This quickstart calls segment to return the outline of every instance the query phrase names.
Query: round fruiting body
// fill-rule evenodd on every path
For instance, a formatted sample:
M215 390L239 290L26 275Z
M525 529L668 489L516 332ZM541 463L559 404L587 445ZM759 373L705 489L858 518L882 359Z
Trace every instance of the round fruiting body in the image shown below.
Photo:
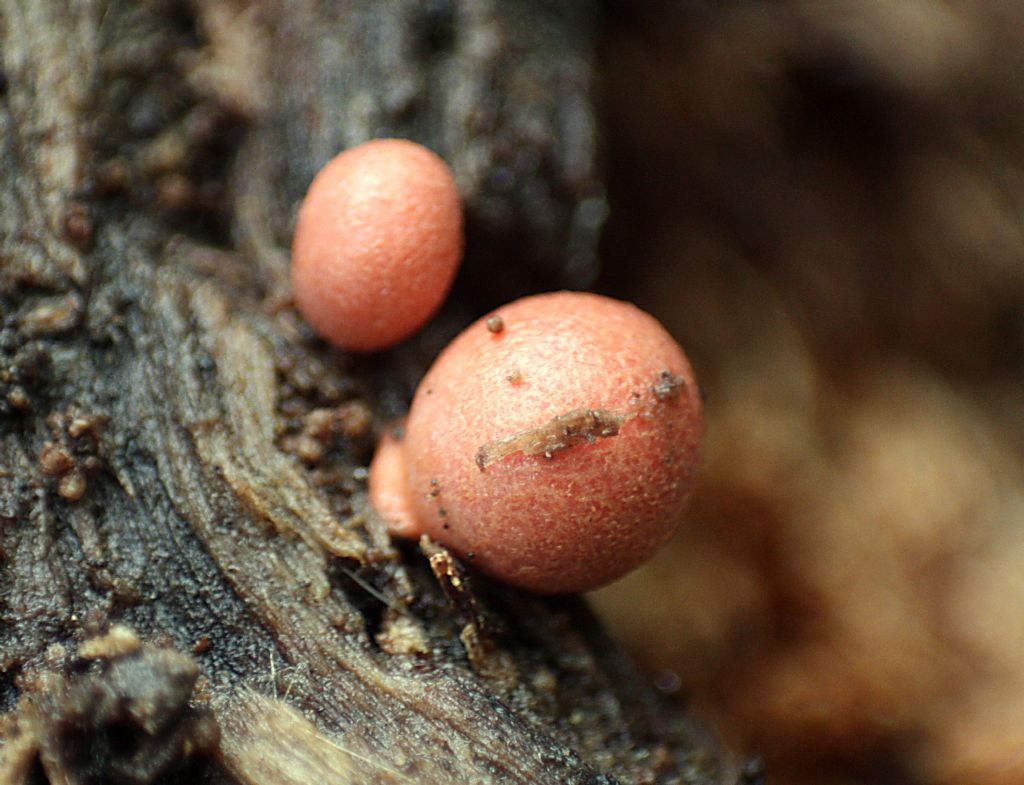
M385 348L409 336L424 324L444 301L463 253L462 207L456 183L446 164L437 155L419 144L403 139L377 139L347 150L332 159L315 177L299 211L292 250L291 278L296 303L303 317L326 339L349 350L370 351Z
M701 398L689 363L680 347L654 318L632 305L594 294L559 292L523 298L472 324L443 351L418 387L401 437L390 435L382 441L370 470L371 499L397 536L426 534L454 550L476 567L511 584L546 594L594 589L641 565L671 535L683 512L695 480L703 427ZM494 331L494 315L500 318L502 330Z

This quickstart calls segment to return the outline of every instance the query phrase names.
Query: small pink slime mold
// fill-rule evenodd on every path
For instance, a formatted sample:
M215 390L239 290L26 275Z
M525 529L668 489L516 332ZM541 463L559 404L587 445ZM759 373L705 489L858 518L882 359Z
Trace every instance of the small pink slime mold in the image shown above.
M401 440L392 434L382 441L370 469L370 498L396 536L413 537L425 534L455 551L480 570L513 585L544 594L592 589L618 578L647 560L671 535L684 510L694 483L703 429L702 401L689 363L681 348L654 318L630 304L594 294L559 292L523 298L468 326L439 356L416 390Z
M425 147L404 139L377 139L342 152L324 166L312 182L299 212L293 244L291 276L296 303L303 317L326 339L349 350L370 351L385 348L412 334L432 316L446 296L462 257L463 241L462 205L454 178L444 161Z

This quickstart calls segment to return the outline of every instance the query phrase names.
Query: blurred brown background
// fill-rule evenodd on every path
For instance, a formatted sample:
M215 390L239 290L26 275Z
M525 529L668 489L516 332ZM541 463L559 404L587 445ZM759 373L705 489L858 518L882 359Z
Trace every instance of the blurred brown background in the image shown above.
M613 3L602 51L612 214L605 244L608 267L602 288L653 311L685 345L707 391L708 438L701 485L678 536L649 567L593 597L600 611L661 685L712 718L739 749L763 755L773 784L1024 784L1024 298L1024 4L1017 0L893 0L631 3Z

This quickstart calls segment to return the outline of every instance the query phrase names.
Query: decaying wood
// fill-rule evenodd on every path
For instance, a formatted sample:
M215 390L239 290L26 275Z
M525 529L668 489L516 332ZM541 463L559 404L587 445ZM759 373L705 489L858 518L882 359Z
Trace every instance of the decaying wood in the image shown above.
M630 404L635 408L620 412L582 407L554 417L543 423L480 445L474 460L481 471L493 463L513 454L551 458L557 453L575 446L594 443L599 440L617 436L623 424L634 417L656 417L657 405L675 397L685 385L683 378L663 369L649 389L652 398L641 405L642 396L635 392Z
M520 453L527 455L543 455L550 459L555 453L577 445L594 443L598 439L608 438L617 435L623 423L639 414L639 412L617 412L601 409L578 408L553 418L544 424L518 432L482 445L476 453L475 461L481 471L491 464L509 455Z
M314 340L287 305L287 245L296 202L315 169L340 148L378 134L410 135L431 144L451 161L467 200L472 254L452 313L480 311L486 302L536 286L583 282L591 273L603 202L596 174L588 33L595 11L585 2L235 2L0 1L0 501L0 783L307 782L467 783L732 782L737 778L706 731L662 705L605 638L578 599L536 599L471 576L459 578L464 603L417 547L393 545L365 502L365 465L385 415L420 372L430 341L376 365L344 356Z

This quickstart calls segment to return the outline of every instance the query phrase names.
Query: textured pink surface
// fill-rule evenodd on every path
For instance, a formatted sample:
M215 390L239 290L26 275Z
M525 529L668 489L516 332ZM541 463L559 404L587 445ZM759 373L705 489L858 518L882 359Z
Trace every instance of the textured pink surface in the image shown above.
M496 310L505 327L497 333L487 330L486 317L471 325L446 348L420 384L406 424L404 442L385 441L371 471L371 497L400 536L426 533L461 554L479 569L524 588L549 593L585 590L607 583L641 564L669 537L682 514L694 481L702 433L702 406L692 371L680 347L652 317L631 305L592 294L563 292L527 297ZM481 469L475 458L481 445L549 423L552 419L583 407L630 415L615 435L544 454L511 453ZM665 370L683 381L668 394L658 385Z
M463 240L461 200L449 168L437 155L416 143L399 139L378 139L350 149L333 158L314 178L299 213L292 250L292 282L296 303L304 318L325 338L347 349L370 351L387 347L410 335L425 323L445 298L461 259Z
M388 523L389 529L393 535L409 537L419 536L422 531L415 523L407 491L407 480L403 442L397 439L389 432L384 435L379 442L370 467L369 478L369 493L372 504Z

